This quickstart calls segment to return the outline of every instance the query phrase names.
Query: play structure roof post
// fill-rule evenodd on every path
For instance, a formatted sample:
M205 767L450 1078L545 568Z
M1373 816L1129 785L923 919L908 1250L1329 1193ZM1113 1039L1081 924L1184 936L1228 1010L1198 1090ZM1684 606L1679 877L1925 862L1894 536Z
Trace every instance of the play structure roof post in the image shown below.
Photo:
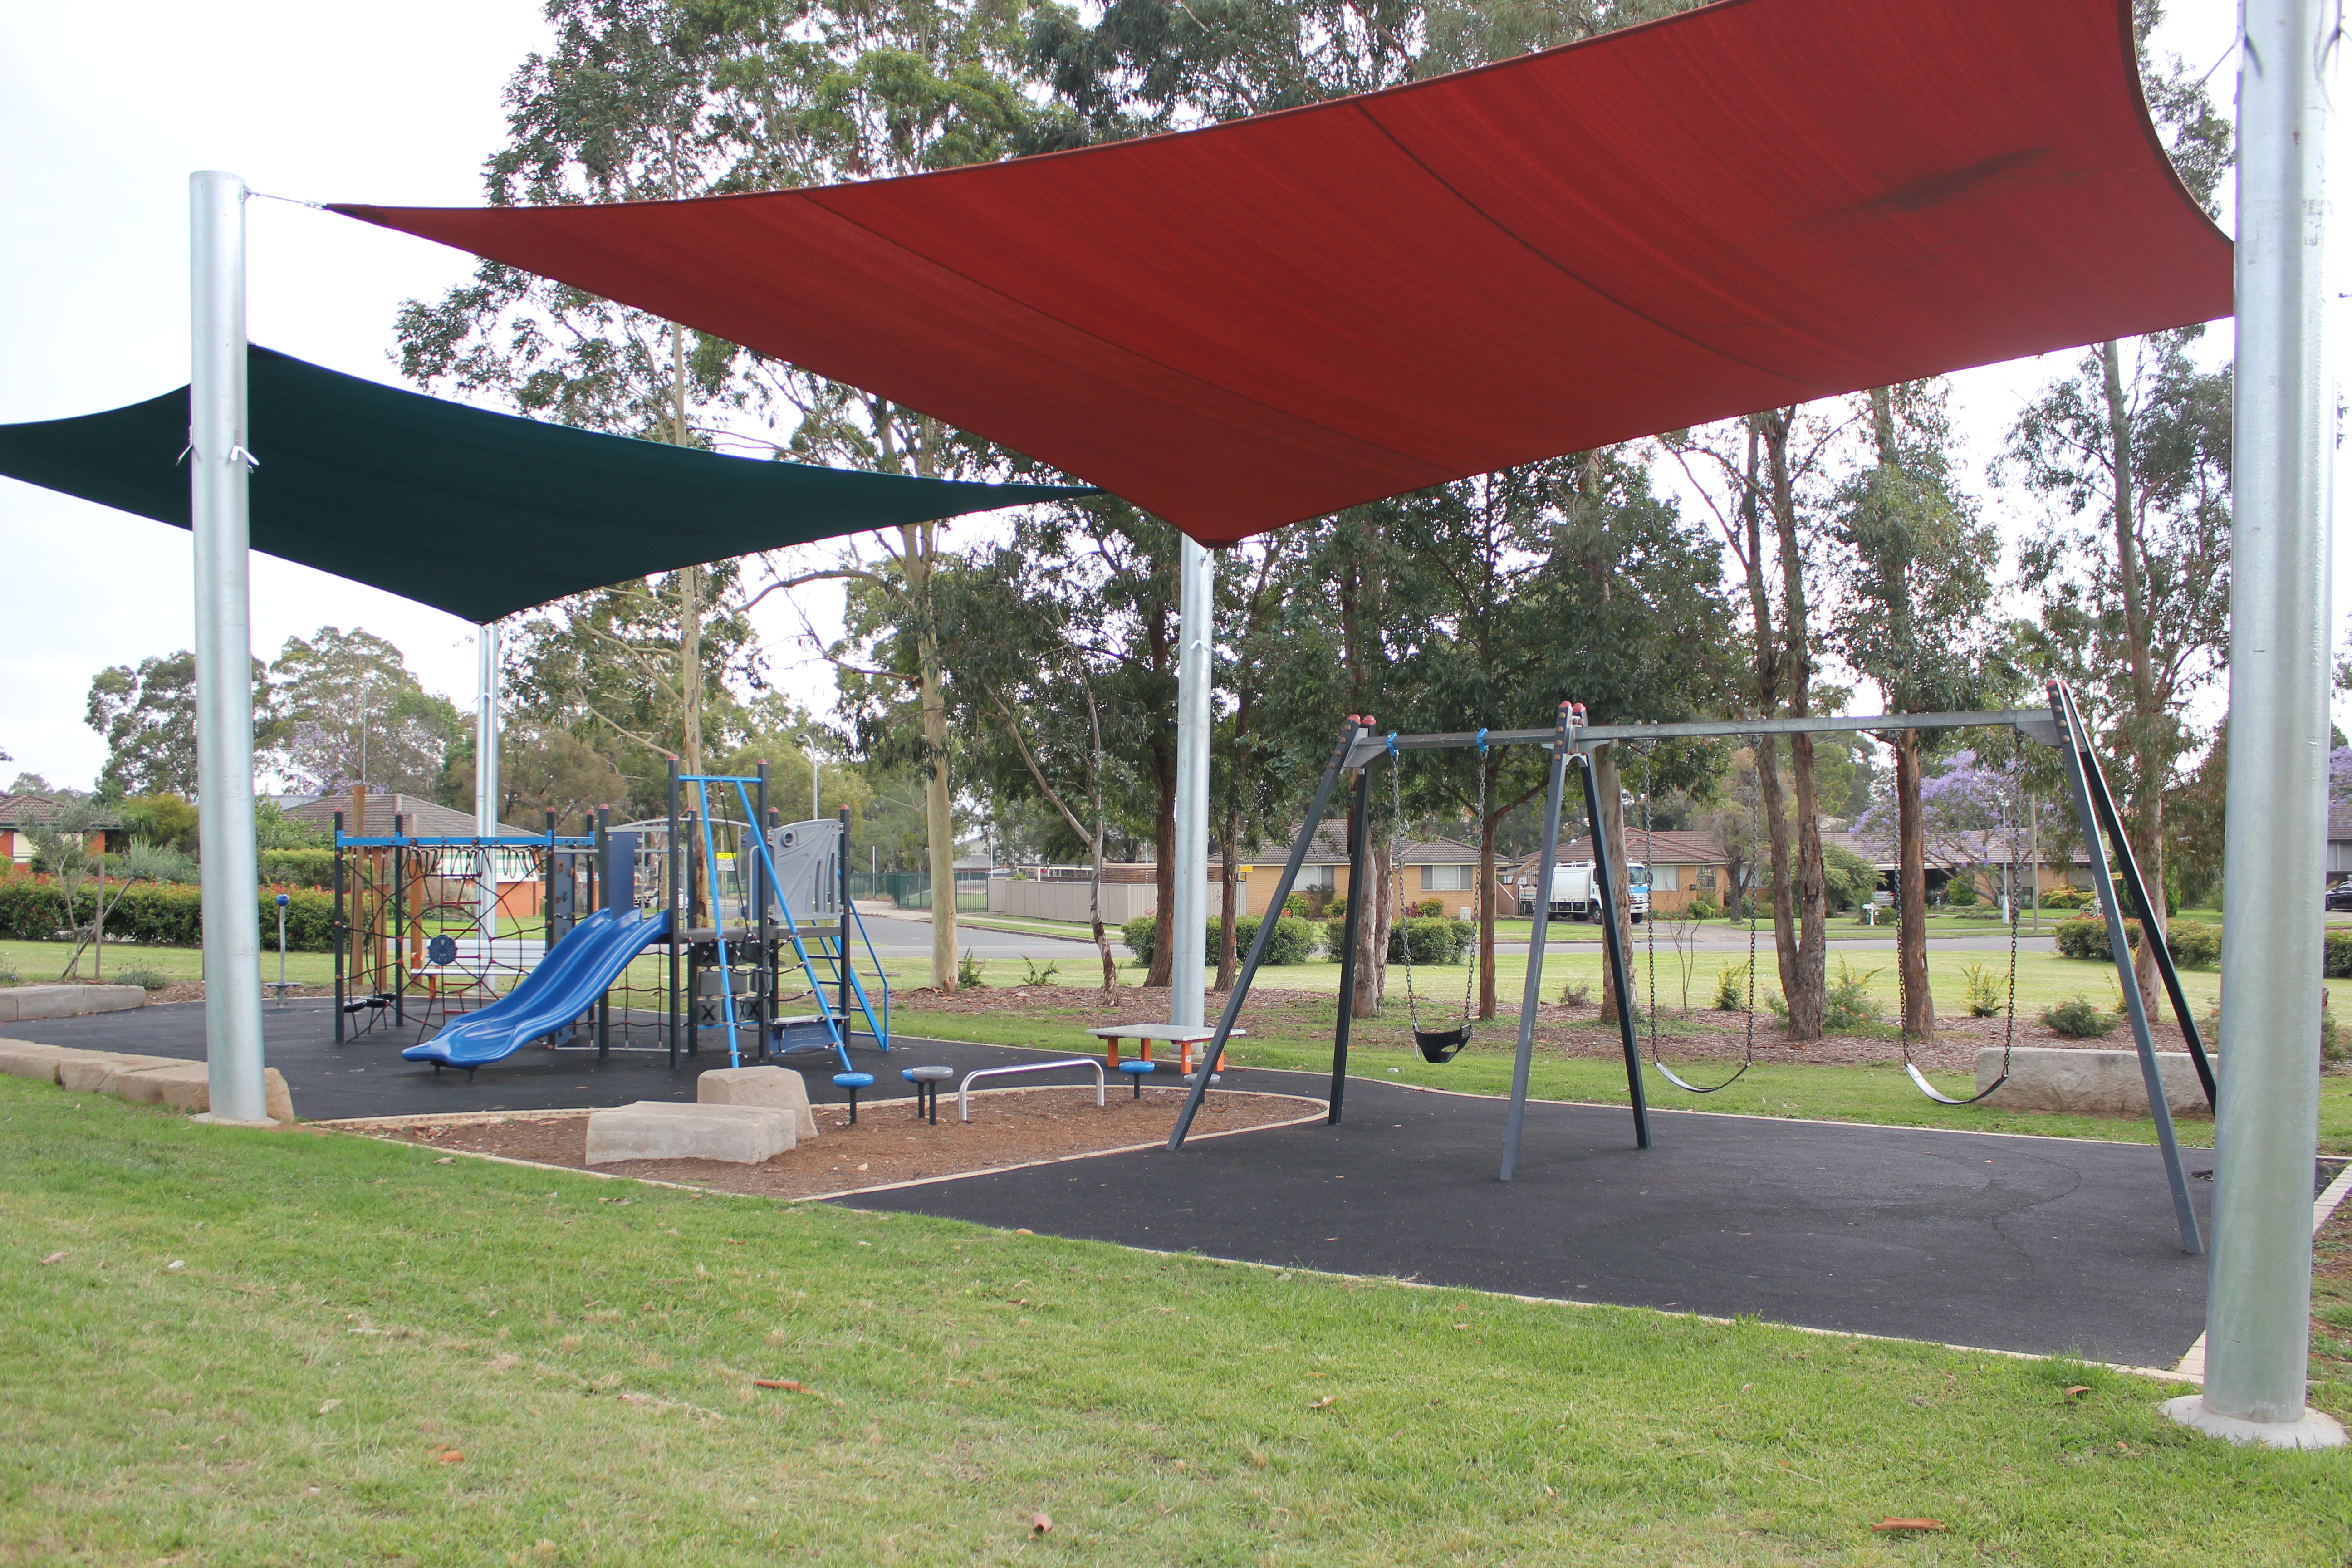
M499 834L499 626L494 620L478 625L478 703L476 749L476 833L483 838L494 838ZM499 896L498 880L493 864L483 878L479 896L480 920L494 940Z
M203 829L201 891L210 1116L224 1121L267 1120L258 966L257 876L254 818L248 571L248 479L244 183L229 173L205 170L190 176L192 371L187 457L194 542L194 647L198 697L198 800Z
M1206 870L1208 852L1211 701L1213 680L1213 560L1208 549L1187 535L1180 542L1180 637L1178 669L1175 825L1170 1023L1198 1027L1205 1020ZM1260 910L1262 919L1275 911Z
M2287 1447L2342 1445L2343 1428L2305 1405L2312 1247L2308 1203L2316 1139L2319 1058L2315 1037L2322 1002L2329 678L2327 543L2323 510L2329 494L2331 413L2322 350L2327 107L2338 39L2337 6L2316 0L2247 0L2241 13L2232 555L2221 995L2227 1051L2216 1124L2217 1173L2203 1392L2167 1405L2178 1420L2217 1435Z

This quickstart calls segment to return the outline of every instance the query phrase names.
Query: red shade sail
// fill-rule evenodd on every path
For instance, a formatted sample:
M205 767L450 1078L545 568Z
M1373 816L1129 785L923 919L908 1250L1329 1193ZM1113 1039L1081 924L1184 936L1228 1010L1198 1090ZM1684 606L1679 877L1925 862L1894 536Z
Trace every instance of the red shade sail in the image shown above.
M1214 543L1460 476L1759 409L2229 314L2231 245L2181 188L2145 116L2126 0L1726 0L1658 23L1415 85L1180 134L896 180L687 202L492 209L336 208L564 281L887 396L1060 466Z

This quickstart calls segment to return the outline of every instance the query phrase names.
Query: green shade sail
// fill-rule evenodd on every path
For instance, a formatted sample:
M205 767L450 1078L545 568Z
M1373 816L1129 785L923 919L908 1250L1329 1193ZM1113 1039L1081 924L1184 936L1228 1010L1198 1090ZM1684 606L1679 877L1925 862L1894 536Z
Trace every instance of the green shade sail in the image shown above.
M1091 493L1085 489L936 480L734 458L499 415L352 377L258 346L249 349L250 542L254 549L387 591L480 624L572 594L665 570L870 530ZM0 426L0 474L185 529L190 526L187 387L141 403L82 417Z

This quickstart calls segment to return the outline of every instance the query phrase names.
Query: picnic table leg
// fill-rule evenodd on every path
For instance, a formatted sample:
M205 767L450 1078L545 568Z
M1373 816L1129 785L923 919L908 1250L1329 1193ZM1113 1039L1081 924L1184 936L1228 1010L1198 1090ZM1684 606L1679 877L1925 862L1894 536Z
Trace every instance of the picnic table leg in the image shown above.
M1187 1039L1180 1042L1180 1074L1188 1079L1192 1071L1192 1057L1193 1042Z
M1119 1064L1118 1037L1109 1036L1107 1039L1107 1069L1111 1072L1117 1072Z

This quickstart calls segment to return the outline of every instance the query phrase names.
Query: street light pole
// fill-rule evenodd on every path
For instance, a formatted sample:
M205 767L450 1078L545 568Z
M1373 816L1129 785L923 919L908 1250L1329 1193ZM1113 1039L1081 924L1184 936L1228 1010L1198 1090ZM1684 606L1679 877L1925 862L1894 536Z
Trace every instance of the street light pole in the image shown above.
M244 183L230 173L204 170L190 176L192 367L189 400L189 462L194 554L199 812L202 843L201 891L210 1119L250 1122L267 1120L260 988L250 668L248 450Z
M2165 1405L2184 1425L2235 1441L2293 1448L2342 1446L2343 1427L2305 1405L2312 1263L2311 1190L2318 1102L2329 721L2328 549L2323 512L2329 491L2331 434L2323 342L2326 142L2338 6L2328 0L2244 0L2241 12L2228 778L2223 889L2222 1043L2204 1391Z

